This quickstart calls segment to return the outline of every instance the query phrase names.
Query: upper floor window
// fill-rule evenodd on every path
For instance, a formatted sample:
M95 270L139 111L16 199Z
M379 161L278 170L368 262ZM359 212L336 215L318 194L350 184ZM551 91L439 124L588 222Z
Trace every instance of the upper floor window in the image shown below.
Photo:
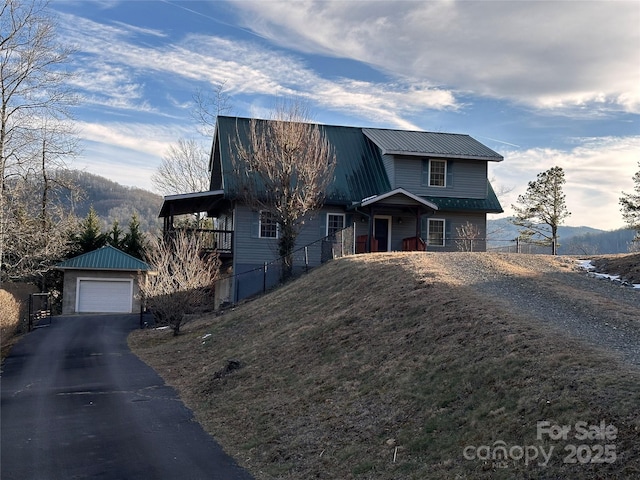
M345 225L345 214L337 214L327 213L327 236L330 236L343 229Z
M272 212L266 211L260 211L259 218L259 228L260 238L278 238L278 230L279 232L278 224Z
M446 187L447 162L444 160L435 160L432 159L423 161L422 184L431 187Z

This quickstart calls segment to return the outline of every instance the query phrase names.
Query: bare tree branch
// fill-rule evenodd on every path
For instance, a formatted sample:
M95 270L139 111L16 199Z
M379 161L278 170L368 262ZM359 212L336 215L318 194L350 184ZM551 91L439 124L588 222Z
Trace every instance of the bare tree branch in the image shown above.
M170 146L156 172L152 175L151 180L156 190L165 195L188 193L205 191L209 189L208 164L208 154L202 144L192 139L180 139Z
M203 239L195 232L178 231L172 236L153 240L148 256L148 260L155 270L140 287L142 297L159 323L169 325L177 335L186 315L214 306L214 284L219 272L220 263L216 253L207 255L203 253Z
M309 111L300 103L295 102L274 112L274 118L270 121L251 119L248 132L238 132L235 142L237 156L234 160L234 172L238 182L238 192L247 204L256 210L270 212L279 226L279 252L283 260L282 274L284 279L292 274L292 253L295 247L295 242L303 222L322 206L327 189L332 182L336 161L334 152L319 125L303 122Z
M0 268L5 260L9 259L10 268L18 252L5 251L6 245L20 245L24 243L13 238L17 231L15 221L26 218L20 211L33 216L30 204L15 205L23 196L21 191L11 192L12 188L23 188L27 185L39 188L40 207L34 217L39 218L43 227L56 218L48 210L52 188L51 179L55 177L51 171L59 167L63 157L75 152L73 134L64 125L63 120L69 117L69 108L77 99L67 87L70 74L63 68L72 51L59 43L55 33L55 23L47 11L47 2L38 0L5 0L0 12L0 242ZM44 228L38 233L46 237L51 233ZM34 175L37 171L42 181L34 181ZM38 231L33 230L31 234L36 235Z

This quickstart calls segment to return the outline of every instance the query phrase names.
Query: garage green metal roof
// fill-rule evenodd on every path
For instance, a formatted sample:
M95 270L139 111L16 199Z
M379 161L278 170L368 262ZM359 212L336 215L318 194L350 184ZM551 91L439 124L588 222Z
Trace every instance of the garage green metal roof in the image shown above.
M148 264L112 246L108 245L97 250L80 255L64 261L57 265L57 269L98 270L135 271L147 271L151 269Z

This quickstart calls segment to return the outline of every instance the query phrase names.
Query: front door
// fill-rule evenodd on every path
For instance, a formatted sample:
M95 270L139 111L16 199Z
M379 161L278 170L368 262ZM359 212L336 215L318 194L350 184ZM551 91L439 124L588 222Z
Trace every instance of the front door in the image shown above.
M374 237L377 241L377 252L383 252L390 251L391 223L391 217L385 216L375 216L374 219Z

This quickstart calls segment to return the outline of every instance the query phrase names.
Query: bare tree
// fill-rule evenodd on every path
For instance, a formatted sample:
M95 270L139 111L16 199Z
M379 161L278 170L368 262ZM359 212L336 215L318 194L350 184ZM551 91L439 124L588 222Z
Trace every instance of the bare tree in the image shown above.
M188 193L205 191L209 189L208 166L208 153L201 143L192 139L179 139L177 143L170 146L157 171L152 175L151 180L156 190L165 195Z
M477 242L481 237L481 233L478 226L468 221L464 224L456 227L457 237L456 243L459 251L472 252L477 248Z
M163 195L179 194L205 191L209 190L209 152L202 142L192 139L181 139L174 144L170 146L155 174L151 178L154 188ZM231 108L229 97L226 92L225 82L221 84L214 85L211 94L198 90L193 97L196 104L193 116L199 125L199 131L209 142L214 133L217 116L229 112ZM205 220L206 216L198 212L195 216L196 225L200 227Z
M65 208L63 202L48 201L43 209L42 198L33 192L44 192L43 179L34 174L12 180L11 188L5 193L5 225L9 233L6 237L3 264L3 274L6 279L28 281L40 284L42 289L46 289L48 276L53 266L71 252L73 235L78 229L78 219ZM51 184L47 196L54 197L68 193L57 182L58 175L54 173L46 180Z
M205 137L210 139L214 134L217 117L220 115L226 114L232 111L232 107L229 96L227 93L227 86L225 81L221 83L213 85L211 93L205 92L199 89L193 96L196 106L193 116L198 123L200 132Z
M216 253L207 254L203 253L203 242L198 234L179 231L162 239L153 240L148 255L148 261L155 270L140 286L142 298L153 313L158 322L169 326L177 336L186 315L196 313L207 308L212 308L214 303L214 284L219 272L220 263Z
M248 205L261 212L268 212L278 226L278 247L282 262L281 276L284 281L292 274L295 243L303 222L322 206L327 188L332 182L336 161L333 149L319 125L308 123L309 113L305 106L297 102L290 102L279 107L270 121L251 119L246 137L239 131L235 143L238 157L234 159L234 167L239 193Z
M516 214L513 223L518 226L522 227L521 236L528 239L533 243L552 246L552 254L557 254L558 238L558 228L570 214L566 206L564 193L562 187L565 183L564 170L560 167L556 166L544 172L539 173L536 180L529 182L526 193L518 197L519 206L515 205L512 206ZM542 239L536 240L536 236Z
M19 178L32 178L32 170L40 170L40 161L47 163L53 154L51 148L56 144L56 149L62 145L61 139L63 131L57 128L47 130L44 126L53 124L69 116L68 108L76 99L66 87L69 74L62 68L72 51L58 44L53 19L47 12L47 2L39 0L5 0L0 7L0 190L0 267L6 256L5 248L8 232L12 235L16 232L8 229L8 215L7 194L20 183L9 180ZM47 204L50 187L47 176L43 175L42 201ZM21 196L18 191L12 198L13 203ZM56 140L51 136L54 131ZM45 215L40 215L43 222Z

